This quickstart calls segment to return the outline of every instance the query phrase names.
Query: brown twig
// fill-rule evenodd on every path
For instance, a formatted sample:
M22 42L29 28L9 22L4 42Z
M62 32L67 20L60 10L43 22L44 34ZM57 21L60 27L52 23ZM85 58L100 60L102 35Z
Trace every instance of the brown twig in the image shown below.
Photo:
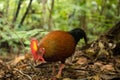
M15 68L14 70L18 72L24 76L26 76L29 80L33 80L32 79L29 75L23 73L22 71Z
M31 8L31 5L33 0L30 0L30 1L26 10L26 11L23 16L18 27L20 28L24 21L28 13L30 8Z

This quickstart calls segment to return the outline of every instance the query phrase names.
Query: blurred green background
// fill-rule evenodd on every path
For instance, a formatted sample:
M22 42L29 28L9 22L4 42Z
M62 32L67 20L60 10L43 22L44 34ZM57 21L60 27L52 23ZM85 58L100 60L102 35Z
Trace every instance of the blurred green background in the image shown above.
M30 40L32 37L36 37L39 40L47 33L50 31L55 30L61 30L68 31L77 27L79 27L85 30L89 39L89 43L90 42L97 39L99 36L109 30L116 22L120 21L120 0L0 0L0 53L1 55L5 55L8 53L14 53L18 54L23 53L30 51L29 44L30 46ZM84 41L80 41L82 42L78 44L84 44Z

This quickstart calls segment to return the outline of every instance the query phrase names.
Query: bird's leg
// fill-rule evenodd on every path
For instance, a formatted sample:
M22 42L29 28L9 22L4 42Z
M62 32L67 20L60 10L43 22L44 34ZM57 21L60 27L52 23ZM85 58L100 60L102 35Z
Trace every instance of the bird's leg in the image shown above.
M52 63L52 75L54 75L56 70L55 67L54 63Z
M62 71L65 66L63 63L62 63L59 69L59 71L57 75L55 76L58 78L60 78L62 73Z

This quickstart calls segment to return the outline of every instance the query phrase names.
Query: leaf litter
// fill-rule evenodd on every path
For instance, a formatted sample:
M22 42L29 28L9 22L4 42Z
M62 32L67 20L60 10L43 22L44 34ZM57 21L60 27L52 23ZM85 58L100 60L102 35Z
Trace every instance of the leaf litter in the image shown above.
M112 49L107 45L106 47L106 43L103 42L105 41L95 41L97 42L93 42L89 48L85 50L76 49L75 54L67 59L65 65L66 65L62 73L62 77L59 79L54 78L58 71L58 68L60 64L60 62L56 62L40 64L39 65L34 62L33 58L31 53L27 53L19 55L20 56L13 55L9 55L6 57L0 57L0 80L111 80L120 79L120 55L114 56L111 57ZM55 64L55 68L56 68L55 74L52 74L52 68L53 68L52 64Z

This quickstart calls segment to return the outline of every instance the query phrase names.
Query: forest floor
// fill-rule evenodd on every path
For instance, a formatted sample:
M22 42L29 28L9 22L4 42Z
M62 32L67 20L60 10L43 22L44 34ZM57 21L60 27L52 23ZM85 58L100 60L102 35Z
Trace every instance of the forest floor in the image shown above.
M88 58L84 56L83 55L81 51L77 50L74 55L66 60L65 67L62 73L62 77L59 79L55 79L58 80L120 80L120 56L115 56L106 60L107 59L95 60L95 61ZM0 57L0 80L50 80L54 79L55 74L58 72L58 67L60 64L59 62L55 62L56 73L52 75L52 63L41 64L38 66L35 64L33 59L30 53L26 53L18 56L13 55L9 55L5 57Z

